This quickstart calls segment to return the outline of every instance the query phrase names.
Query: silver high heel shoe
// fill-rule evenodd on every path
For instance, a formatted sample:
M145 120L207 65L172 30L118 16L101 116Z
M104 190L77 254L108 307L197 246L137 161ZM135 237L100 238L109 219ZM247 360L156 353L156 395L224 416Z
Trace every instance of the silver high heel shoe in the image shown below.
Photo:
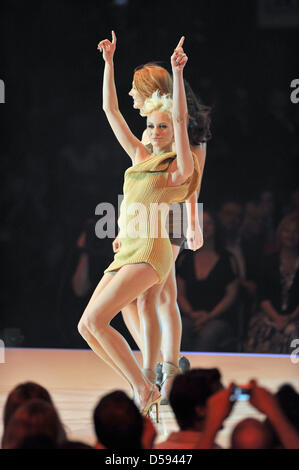
M185 356L181 356L179 359L179 361L178 366L182 373L184 373L189 370L190 370L191 366L189 361ZM158 363L156 367L156 376L157 374L156 384L161 391L161 388L163 380L162 363Z
M180 374L181 372L180 368L169 362L163 362L162 366L163 376L163 380L161 386L161 397L162 395L161 405L168 405L169 403L168 399L172 384L173 380L177 374Z

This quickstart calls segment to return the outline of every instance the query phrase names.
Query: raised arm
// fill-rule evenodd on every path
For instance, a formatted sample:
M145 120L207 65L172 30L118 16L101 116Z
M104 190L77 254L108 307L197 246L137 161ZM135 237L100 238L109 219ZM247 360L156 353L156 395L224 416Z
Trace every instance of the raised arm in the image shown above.
M143 151L144 147L138 139L133 135L126 122L119 110L114 78L114 69L113 58L116 46L116 36L113 30L112 32L112 43L107 39L101 41L98 45L98 49L103 53L103 57L105 64L103 82L103 109L111 127L116 137L121 145L130 157L134 163L136 154L139 149Z
M188 112L184 86L183 77L183 70L188 59L182 48L184 37L182 37L177 46L171 58L171 62L173 78L173 112L172 112L174 132L175 144L177 156L176 160L177 168L172 174L172 184L177 185L181 184L194 172L194 166L193 157L190 149L190 145L187 131L188 119Z

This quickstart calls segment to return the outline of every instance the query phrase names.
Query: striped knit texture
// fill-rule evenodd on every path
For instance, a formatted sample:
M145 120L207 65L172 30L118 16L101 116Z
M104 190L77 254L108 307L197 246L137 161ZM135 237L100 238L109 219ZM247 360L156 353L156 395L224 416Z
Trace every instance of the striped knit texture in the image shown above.
M194 173L181 185L171 187L167 186L170 164L177 155L173 152L150 157L143 161L128 168L125 173L123 190L124 194L124 199L121 205L118 223L120 228L119 237L121 244L119 252L115 254L114 260L104 272L115 271L128 264L143 263L149 263L156 271L159 277L159 283L163 282L171 267L173 260L171 245L165 226L170 203L181 202L189 199L199 185L201 173L196 155L193 153L194 167ZM162 208L158 217L150 218L153 213L153 204L161 204ZM157 235L153 231L156 223L159 229ZM130 229L135 226L136 230L132 235Z

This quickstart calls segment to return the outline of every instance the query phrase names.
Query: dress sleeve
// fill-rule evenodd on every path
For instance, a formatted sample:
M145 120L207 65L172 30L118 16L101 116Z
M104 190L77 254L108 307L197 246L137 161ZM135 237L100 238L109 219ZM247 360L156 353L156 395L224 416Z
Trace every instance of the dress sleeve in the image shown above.
M193 173L182 185L169 187L167 189L171 195L171 203L182 202L188 200L197 189L200 183L202 174L202 170L199 165L197 157L195 153L192 153L194 165L194 169Z

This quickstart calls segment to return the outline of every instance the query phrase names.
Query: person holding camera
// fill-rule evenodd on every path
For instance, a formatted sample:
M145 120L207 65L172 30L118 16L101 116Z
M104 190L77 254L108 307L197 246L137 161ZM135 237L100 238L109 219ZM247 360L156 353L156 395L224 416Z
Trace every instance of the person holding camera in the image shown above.
M283 413L276 398L271 392L264 388L259 386L255 380L251 380L246 391L250 404L260 412L265 415L277 434L284 449L299 449L299 434ZM235 390L236 386L233 382L228 387L211 396L208 400L207 405L207 413L204 432L200 436L199 440L194 448L201 449L209 449L213 448L215 438L218 432L222 427L224 421L230 414L237 400L231 400L236 395ZM264 423L260 423L260 426L248 419L238 423L231 436L231 442L232 448L245 449L265 449L270 447L269 430ZM251 434L259 432L260 439ZM241 391L240 396L244 396ZM249 436L249 428L251 436Z

